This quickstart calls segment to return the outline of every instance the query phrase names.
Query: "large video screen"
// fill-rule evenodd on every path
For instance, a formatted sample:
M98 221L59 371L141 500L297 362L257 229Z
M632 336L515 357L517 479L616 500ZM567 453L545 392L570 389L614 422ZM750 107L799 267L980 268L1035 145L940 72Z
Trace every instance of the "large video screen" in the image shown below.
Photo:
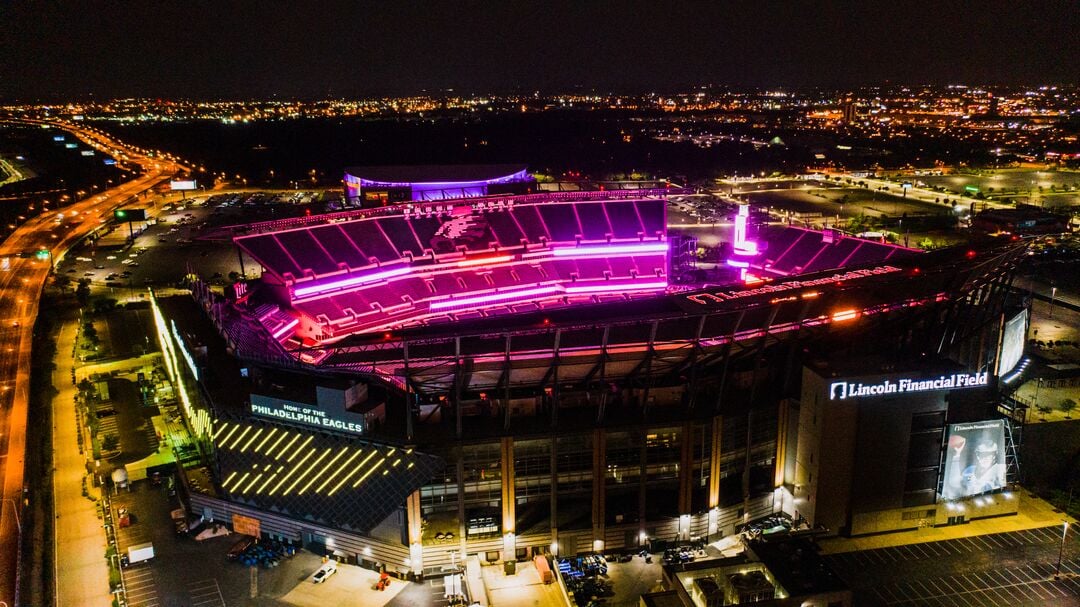
M1027 313L1026 309L1005 323L999 362L998 375L1003 376L1011 371L1017 364L1023 355L1027 329Z
M1006 482L1006 474L1004 432L1004 420L989 420L979 422L955 424L950 424L949 429L942 493L944 499L955 499L984 493L1003 488Z

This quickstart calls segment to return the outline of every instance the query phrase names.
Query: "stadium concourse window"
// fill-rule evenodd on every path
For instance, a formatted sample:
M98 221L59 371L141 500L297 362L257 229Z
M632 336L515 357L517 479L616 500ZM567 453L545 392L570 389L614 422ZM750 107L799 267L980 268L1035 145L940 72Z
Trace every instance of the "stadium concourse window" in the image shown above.
M646 443L648 470L648 478L649 482L677 479L678 475L678 466L681 455L680 445L682 437L682 432L680 428L667 428L646 434Z
M457 466L449 465L444 467L442 474L421 489L421 505L425 508L437 509L448 504L453 505L456 512L457 494Z
M550 495L550 440L545 439L525 440L515 441L514 448L515 485L517 499L529 501Z
M633 432L609 432L606 437L606 448L607 486L635 482L640 477L641 455L641 444L639 436Z
M519 479L524 476L545 475L550 474L550 441L546 439L538 440L520 440L514 442L515 476Z
M481 504L491 506L498 506L501 495L501 467L500 446L497 442L492 444L470 445L463 447L462 456L465 466L464 476L465 502L472 505Z
M586 494L592 491L591 469L593 454L592 436L587 434L561 436L556 439L557 467L556 474L558 495L563 496L573 494Z
M701 487L706 486L709 473L709 459L711 455L711 427L704 425L699 425L694 427L693 432L693 456L695 467L698 471Z

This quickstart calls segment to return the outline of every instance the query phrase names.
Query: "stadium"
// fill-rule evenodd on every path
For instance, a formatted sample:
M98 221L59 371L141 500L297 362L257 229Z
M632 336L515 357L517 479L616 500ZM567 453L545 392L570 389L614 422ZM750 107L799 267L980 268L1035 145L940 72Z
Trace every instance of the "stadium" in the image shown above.
M780 513L821 533L864 534L959 521L953 512L961 503L968 519L1009 513L1008 499L971 502L974 492L944 496L947 439L952 425L996 418L1011 433L1009 412L998 405L998 379L1016 365L1000 352L1027 324L1014 322L1024 305L1009 296L1012 273L1025 251L1023 243L999 240L927 253L835 232L774 225L748 226L745 207L734 217L728 261L688 282L675 248L687 239L667 229L667 189L450 198L229 227L206 236L233 241L240 255L261 265L261 276L217 294L196 281L192 297L153 300L160 343L181 391L189 424L199 438L209 480L187 494L191 511L224 520L257 520L258 531L368 566L417 575L474 558L491 563L557 552L615 551L731 535L753 520ZM1011 481L1017 472L1016 436L999 441ZM868 468L889 470L865 489L850 483Z

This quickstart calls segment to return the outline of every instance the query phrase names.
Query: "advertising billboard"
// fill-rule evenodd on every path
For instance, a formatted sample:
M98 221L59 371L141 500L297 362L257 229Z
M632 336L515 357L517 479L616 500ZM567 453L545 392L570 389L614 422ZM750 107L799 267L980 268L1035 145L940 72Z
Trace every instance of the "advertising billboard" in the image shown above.
M987 387L989 376L987 372L976 372L974 373L956 373L934 377L911 376L892 379L875 380L870 382L847 380L834 381L829 386L829 400L840 400L934 391Z
M1022 357L1026 340L1028 311L1025 309L1005 323L999 360L998 376L1002 376L1013 370Z
M261 524L259 519L252 518L234 513L232 516L233 528L234 533L248 535L257 538L261 538Z
M354 420L343 419L332 415L328 412L304 403L295 402L257 394L250 394L250 411L255 415L284 421L354 434L363 434L365 430L363 418L359 417Z
M953 424L949 425L942 492L942 498L948 500L981 494L1005 487L1006 479L1004 420L988 420L979 422Z
M114 219L121 222L146 221L146 209L114 209Z
M196 182L193 180L175 180L170 182L170 189L173 191L188 191L196 189Z

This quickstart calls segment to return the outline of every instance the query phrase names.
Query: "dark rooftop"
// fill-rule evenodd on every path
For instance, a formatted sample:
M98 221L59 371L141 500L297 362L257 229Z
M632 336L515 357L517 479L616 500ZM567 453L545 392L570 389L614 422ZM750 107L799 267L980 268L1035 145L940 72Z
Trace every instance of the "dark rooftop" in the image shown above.
M749 548L767 568L781 586L793 597L798 597L847 590L847 586L826 564L817 551L817 546L807 539L791 539L778 542L754 542Z

